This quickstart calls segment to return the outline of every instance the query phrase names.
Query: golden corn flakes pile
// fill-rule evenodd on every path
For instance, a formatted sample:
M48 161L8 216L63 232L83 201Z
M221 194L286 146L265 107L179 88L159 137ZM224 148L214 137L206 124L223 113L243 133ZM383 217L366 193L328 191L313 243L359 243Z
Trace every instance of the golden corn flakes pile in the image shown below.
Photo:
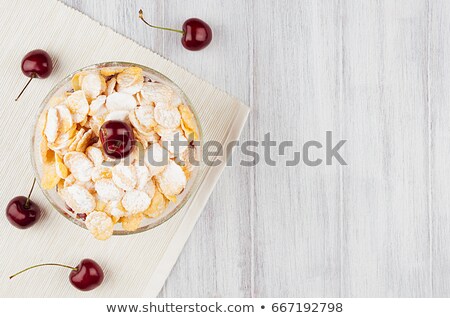
M43 168L41 184L44 189L57 188L58 193L75 214L85 219L85 225L96 238L102 240L108 239L113 233L114 224L121 223L123 230L136 231L144 217L157 218L167 208L169 201L176 202L178 195L184 190L194 167L189 161L196 149L187 143L193 139L198 140L198 130L194 116L189 107L183 104L179 96L168 85L151 81L139 67L119 68L114 67L80 72L73 76L71 83L72 89L59 96L52 97L45 114L40 149ZM128 123L132 129L137 143L127 161L123 159L111 164L114 160L107 157L99 139L99 131L105 121L120 120ZM171 143L176 138L181 141L186 141L187 146L180 146L176 154ZM151 162L161 162L165 157L167 165L152 165ZM144 164L139 159L139 154L144 149ZM151 154L153 161L147 160Z

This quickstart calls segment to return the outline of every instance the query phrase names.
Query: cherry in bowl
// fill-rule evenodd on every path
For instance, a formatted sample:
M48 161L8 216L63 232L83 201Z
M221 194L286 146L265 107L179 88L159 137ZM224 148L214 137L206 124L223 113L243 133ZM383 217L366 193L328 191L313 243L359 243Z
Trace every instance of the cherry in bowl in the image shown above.
M114 159L119 159L126 158L130 154L133 149L135 143L134 138L133 132L130 126L125 122L118 120L112 120L104 122L100 129L100 139L104 151L107 156Z

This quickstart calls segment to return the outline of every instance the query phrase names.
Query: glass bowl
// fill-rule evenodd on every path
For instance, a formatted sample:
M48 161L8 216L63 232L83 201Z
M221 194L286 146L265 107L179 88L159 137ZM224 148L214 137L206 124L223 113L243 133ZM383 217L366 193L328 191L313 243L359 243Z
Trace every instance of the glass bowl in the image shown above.
M47 199L58 212L71 222L81 227L87 229L83 220L76 217L75 213L70 211L64 201L57 192L55 188L50 190L46 190L42 188L40 182L42 175L43 165L40 154L41 131L44 124L46 111L49 107L49 102L51 98L72 89L71 80L74 75L79 72L97 70L107 67L130 67L135 66L140 67L143 71L144 75L155 81L162 83L171 87L178 95L183 103L189 107L194 115L197 127L199 143L195 146L200 159L203 139L200 124L198 120L198 116L192 108L192 104L182 90L172 81L162 74L148 67L133 63L123 62L106 62L88 66L78 70L70 74L62 80L50 91L41 104L37 114L32 132L31 145L31 159L37 181ZM177 203L170 202L162 214L155 218L144 218L139 227L134 231L127 231L123 229L120 223L115 223L113 235L125 235L143 232L151 229L165 222L179 212L189 199L197 190L200 177L199 170L201 163L201 159L199 165L195 166L184 190L177 198Z

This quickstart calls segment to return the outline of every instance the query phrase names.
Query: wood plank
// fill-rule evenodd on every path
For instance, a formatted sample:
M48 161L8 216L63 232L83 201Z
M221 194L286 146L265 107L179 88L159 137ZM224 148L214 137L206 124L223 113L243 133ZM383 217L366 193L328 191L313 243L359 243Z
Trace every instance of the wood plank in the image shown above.
M339 1L290 1L280 2L264 0L254 2L254 62L255 76L254 97L255 113L252 119L255 126L255 138L262 140L265 133L270 132L275 141L293 140L295 151L301 151L303 143L309 140L316 140L324 144L326 130L332 131L337 139L339 135L339 88L340 66ZM310 167L302 163L293 167L284 166L286 157L278 157L277 167L270 167L263 163L256 166L256 177L254 181L255 202L252 211L254 219L254 264L255 270L254 297L339 297L340 287L340 228L339 165ZM311 159L324 154L322 149L311 153ZM287 150L287 157L291 160L294 150Z
M206 207L170 276L161 294L166 297L251 297L251 231L250 216L252 195L249 190L252 171L248 168L235 165L225 169ZM252 19L251 2L225 0L210 2L189 2L177 0L164 2L164 25L173 28L180 28L185 20L192 17L197 17L209 23L213 31L213 40L209 47L201 51L191 52L181 46L180 34L148 29L149 34L164 33L164 56L185 67L207 81L250 104L250 96L252 75L251 70L251 26ZM247 127L240 140L250 139L250 131ZM240 157L237 153L233 159L236 163Z
M428 134L427 81L427 1L343 1L343 108L342 112L343 136L349 139L345 154L349 165L343 169L343 266L342 297L422 297L431 296L429 219Z
M449 188L450 167L448 160L450 153L450 128L449 124L450 112L450 95L449 91L450 83L450 63L448 59L450 52L450 44L448 40L450 33L450 3L446 1L430 1L430 40L429 63L429 77L430 97L429 97L431 120L432 125L430 131L431 141L431 193L432 201L431 205L432 217L432 280L434 297L450 297L450 284L448 283L450 275L450 256L449 252L450 240L450 216L449 211L450 201Z

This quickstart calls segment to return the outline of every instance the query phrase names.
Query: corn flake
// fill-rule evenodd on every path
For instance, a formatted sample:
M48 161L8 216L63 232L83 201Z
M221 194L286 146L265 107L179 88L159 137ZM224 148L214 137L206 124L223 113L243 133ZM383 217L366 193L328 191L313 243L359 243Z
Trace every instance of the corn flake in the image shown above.
M96 205L94 197L87 189L79 184L74 184L61 190L62 195L69 207L77 213L89 213L93 211Z
M180 126L181 121L181 117L180 113L176 107L173 107L166 103L157 103L154 110L154 117L156 122L160 125L166 128L171 129L175 129Z
M137 104L136 99L132 96L128 94L116 92L113 93L107 97L106 102L106 106L109 111L118 111L123 110L130 111L134 109L135 108Z
M95 211L86 216L85 224L87 228L95 238L101 240L105 240L111 237L113 233L114 224L110 216L109 216L104 212L99 211Z
M76 91L70 95L67 99L67 106L72 114L73 120L75 123L79 123L83 121L86 117L89 111L89 105L85 95L84 91L80 90Z
M170 160L166 168L161 174L156 176L156 178L159 187L164 195L173 201L173 197L181 193L185 187L187 182L186 176L182 168L172 160Z
M155 192L150 204L149 208L145 211L143 212L147 217L154 218L159 216L165 210L167 206L169 201L165 198L159 190L155 190Z
M151 202L151 200L147 193L137 190L132 190L126 192L122 199L122 204L129 214L136 214L145 211L149 206Z
M120 188L127 191L132 190L133 190L136 185L137 181L136 171L134 166L126 166L122 164L118 164L112 168L112 178L115 184Z
M59 118L57 109L55 108L49 108L47 114L46 124L45 126L44 133L46 137L47 141L51 143L55 141L58 135Z
M86 97L88 100L92 100L98 97L101 93L106 91L106 83L104 77L99 74L96 72L92 72L83 77L82 80L81 88L84 92Z

